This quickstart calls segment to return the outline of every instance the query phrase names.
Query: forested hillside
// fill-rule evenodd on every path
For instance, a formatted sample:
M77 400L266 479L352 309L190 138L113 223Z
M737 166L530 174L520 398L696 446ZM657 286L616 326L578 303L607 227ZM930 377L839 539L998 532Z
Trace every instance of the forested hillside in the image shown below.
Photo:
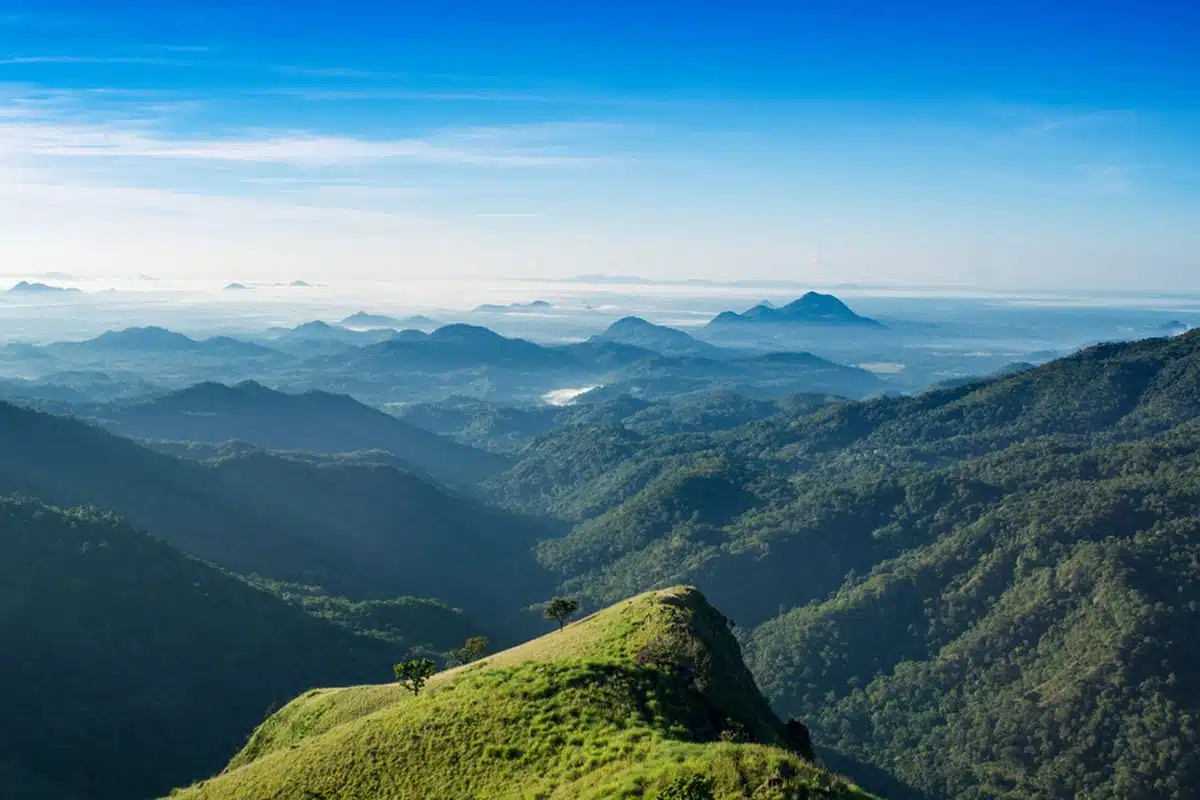
M765 399L754 399L729 390L714 390L651 401L622 392L620 386L589 391L580 402L565 406L537 406L515 407L460 397L433 403L412 404L396 410L403 419L434 432L450 436L461 442L485 449L514 455L537 439L561 428L598 425L619 425L635 432L655 436L672 433L710 433L734 428L781 413L815 410L843 399L830 395L803 393Z
M913 397L840 403L812 412L781 414L731 430L704 434L649 436L621 428L591 427L552 434L528 446L515 469L488 482L496 498L523 509L537 508L576 522L572 535L540 545L538 558L561 578L563 588L601 605L648 586L694 582L731 613L749 646L749 662L779 711L813 720L817 740L933 796L1175 796L1197 780L1200 655L1184 636L1200 602L1200 472L1200 334L1101 347L1020 374Z
M369 449L384 449L440 481L464 485L501 470L507 465L502 458L450 441L344 396L318 392L295 395L274 391L252 381L233 386L205 383L138 403L97 409L94 414L102 425L125 435L147 439L201 442L238 440L269 449L337 453Z
M175 459L76 420L44 414L0 403L0 495L19 492L62 506L91 505L118 514L187 553L240 573L321 586L333 593L363 600L417 594L438 597L455 605L512 618L521 604L542 600L552 585L529 552L533 543L553 530L519 516L491 508L394 468L355 460L288 458L254 450L238 450L234 456L203 463Z
M954 498L938 510L931 534L909 542L861 577L851 577L839 591L760 626L748 635L750 663L777 707L810 719L822 743L893 771L896 776L930 795L962 797L1092 796L1110 797L1184 796L1200 779L1200 645L1191 634L1200 617L1200 423L1191 423L1149 440L1089 449L1049 441L1015 446L994 456L936 473L933 485ZM871 535L906 537L902 525L878 527ZM886 494L859 499L890 507Z
M752 671L779 714L805 719L829 762L890 797L1182 797L1199 782L1200 654L1190 639L1200 595L1200 333L1175 338L1099 346L1035 369L913 396L853 402L813 394L766 402L721 392L663 403L617 395L536 418L467 403L421 411L425 422L489 436L506 425L512 467L465 492L448 491L411 472L393 452L278 454L241 444L159 445L182 461L76 421L0 404L0 493L20 491L59 505L91 504L123 515L176 547L246 574L330 635L367 634L378 645L435 654L472 630L509 641L537 618L522 609L562 593L596 609L650 588L694 583L731 615ZM0 766L26 787L43 780L42 766L7 757ZM428 595L467 611L426 600L388 600L401 595Z
M214 770L234 751L264 714L314 685L385 681L391 661L406 654L409 647L357 635L305 613L98 511L63 511L32 501L0 500L0 754L0 795L35 799L127 800L165 793L171 786Z

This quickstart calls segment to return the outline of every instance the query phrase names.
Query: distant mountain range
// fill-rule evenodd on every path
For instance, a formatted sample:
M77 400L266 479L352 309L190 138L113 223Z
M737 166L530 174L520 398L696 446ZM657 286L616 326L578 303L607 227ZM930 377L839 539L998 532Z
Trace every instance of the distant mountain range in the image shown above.
M437 327L440 323L436 320L424 315L413 315L400 318L360 311L341 320L341 325L352 328L388 328L396 330L409 329L425 329Z
M477 307L472 310L476 312L493 313L507 313L511 312L545 310L554 307L548 301L536 300L528 303L512 303L507 305L485 304Z
M391 326L364 325L354 328L346 327L342 324L333 324L320 320L315 320L290 328L272 328L267 331L266 340L270 345L300 357L313 357L340 354L353 349L387 340L394 332Z
M274 331L280 335L302 338L336 338L347 341L352 341L360 343L365 340L360 331L351 331L339 325L334 325L321 320L314 320L289 329L278 329Z
M67 293L78 294L82 294L81 290L75 288L54 286L39 282L21 281L7 291L11 294L25 294L29 295L42 294L62 294Z
M302 364L304 379L287 384L298 389L331 387L379 402L395 402L401 398L424 401L458 393L512 402L530 402L550 391L589 385L610 387L605 391L659 397L665 394L726 389L758 396L811 392L828 393L861 398L885 387L876 375L803 353L791 359L776 355L765 357L706 345L681 332L642 321L625 321L597 337L575 344L546 346L524 339L503 336L485 327L465 324L446 325L428 334L414 330L401 331L376 344L317 356Z
M368 326L352 328L315 319L294 328L274 328L249 340L224 336L201 340L157 326L110 331L87 341L0 349L2 362L20 366L27 380L44 380L48 370L86 372L98 379L44 392L26 382L13 385L9 396L63 403L103 403L132 394L139 382L177 388L208 382L231 384L260 379L293 394L317 390L353 396L376 406L410 402L433 402L456 394L509 403L536 403L552 392L601 385L608 397L629 392L647 401L675 393L734 391L756 399L808 391L860 399L884 389L887 384L869 372L804 352L781 355L779 351L800 350L791 341L777 341L750 351L719 347L672 328L628 316L584 342L550 345L502 335L486 327L461 323L445 325L427 333L418 329ZM434 322L425 318L402 320L359 312L345 321ZM105 387L103 376L120 372L138 381L121 380L125 388Z
M572 366L574 359L562 348L545 347L524 339L504 337L485 327L459 323L444 326L428 334L414 330L404 331L383 342L363 348L351 358L358 366L376 368L386 365L396 368L433 369L441 371L487 365L523 369L540 369Z
M857 314L834 295L809 292L785 306L777 307L765 302L757 305L740 314L732 311L722 312L708 324L709 328L751 325L803 325L839 327L882 328L881 324L874 320Z
M0 360L9 361L54 361L54 357L43 347L33 344L16 342L0 346Z
M631 316L617 321L602 333L592 337L591 341L614 342L640 347L666 355L696 355L712 357L719 356L722 352L720 348L697 339L685 332L677 329L655 324L639 317Z
M101 354L130 353L153 354L173 354L230 358L255 358L278 355L277 351L261 345L225 336L220 336L200 341L164 328L151 326L109 331L95 338L81 342L67 342L48 345L45 349L54 354L69 354L83 352Z

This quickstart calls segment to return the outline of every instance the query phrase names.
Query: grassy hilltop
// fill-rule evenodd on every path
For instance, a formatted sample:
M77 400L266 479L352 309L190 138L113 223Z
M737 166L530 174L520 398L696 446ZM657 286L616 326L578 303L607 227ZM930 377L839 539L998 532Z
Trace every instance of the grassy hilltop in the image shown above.
M639 595L529 643L434 677L419 696L398 684L315 690L298 698L266 721L221 775L172 795L178 800L367 800L501 798L754 798L780 800L818 796L854 798L868 795L789 750L785 730L756 688L725 619L693 588L676 588ZM692 794L679 793L690 782Z

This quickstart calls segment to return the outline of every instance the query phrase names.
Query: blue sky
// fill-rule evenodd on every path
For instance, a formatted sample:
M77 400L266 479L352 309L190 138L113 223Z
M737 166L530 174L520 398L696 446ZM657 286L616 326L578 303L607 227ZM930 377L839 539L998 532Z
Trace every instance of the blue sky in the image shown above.
M102 0L8 4L0 0L0 246L6 272L260 279L566 275L596 271L647 276L946 283L1001 287L1200 288L1200 7L1195 2L917 3L387 3L343 2L155 4Z

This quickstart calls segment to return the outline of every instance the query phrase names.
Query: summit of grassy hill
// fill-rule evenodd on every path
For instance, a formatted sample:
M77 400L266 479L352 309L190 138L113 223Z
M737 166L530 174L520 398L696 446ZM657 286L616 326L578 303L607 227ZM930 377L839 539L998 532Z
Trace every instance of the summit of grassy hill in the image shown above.
M399 683L308 691L265 721L220 775L172 795L178 800L281 800L316 798L344 800L457 800L495 798L655 798L787 800L812 797L868 798L864 792L806 758L806 747L773 714L747 670L726 619L694 588L680 587L638 595L523 645L435 675L418 695Z

